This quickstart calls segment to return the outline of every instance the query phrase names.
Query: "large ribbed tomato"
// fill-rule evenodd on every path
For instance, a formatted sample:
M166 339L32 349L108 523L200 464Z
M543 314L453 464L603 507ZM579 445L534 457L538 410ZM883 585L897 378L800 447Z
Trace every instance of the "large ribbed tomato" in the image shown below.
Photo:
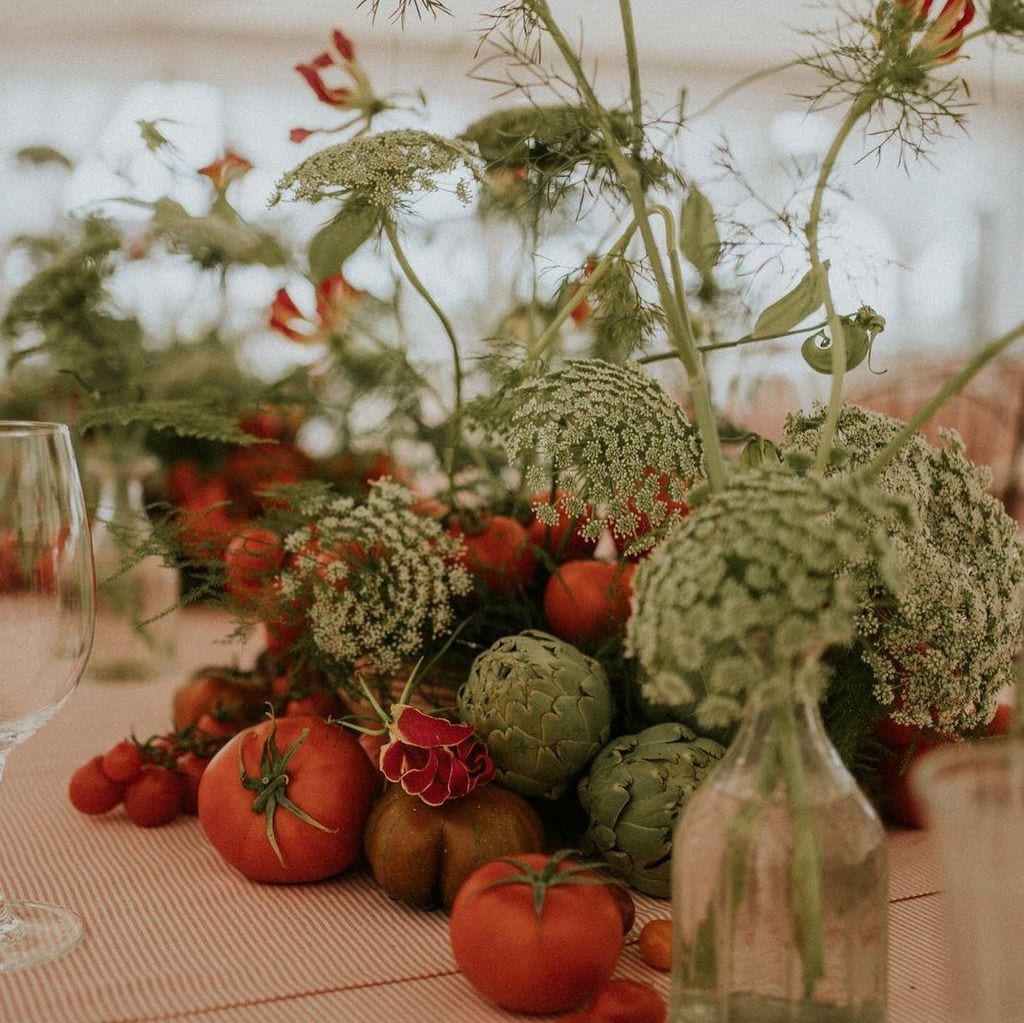
M228 863L252 880L276 883L302 883L330 877L349 867L361 853L366 818L380 787L380 777L351 733L314 716L268 720L239 733L222 748L205 770L199 790L198 815L208 839Z

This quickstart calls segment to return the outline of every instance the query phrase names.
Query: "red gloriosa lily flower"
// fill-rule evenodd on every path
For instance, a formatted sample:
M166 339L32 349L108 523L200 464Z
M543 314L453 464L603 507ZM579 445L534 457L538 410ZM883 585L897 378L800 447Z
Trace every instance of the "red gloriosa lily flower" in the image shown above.
M251 170L253 165L249 161L232 150L227 149L221 158L200 169L198 173L208 177L219 192L224 192L230 183L241 178Z
M387 730L392 739L381 748L379 764L382 772L389 781L399 783L406 792L417 796L428 805L439 806L448 800L466 796L479 785L486 784L493 776L495 766L483 743L473 738L473 727L429 715L407 704L397 703L391 707L391 720Z
M306 316L297 306L285 288L279 289L271 306L268 322L269 327L293 341L306 344L318 343L326 340L343 325L351 309L365 293L349 284L342 274L338 273L324 278L316 287L316 319Z
M364 131L374 115L386 107L374 94L367 75L355 59L354 43L337 28L331 35L335 53L324 51L308 62L295 65L295 69L305 80L319 101L336 109L356 112L356 117L338 128L328 129L293 128L290 132L290 141L300 144L313 134L341 131L361 121L365 121ZM342 83L329 84L327 74L336 79L340 71Z
M963 44L965 28L973 21L976 12L973 0L945 0L941 10L926 26L923 35L914 50L915 54L934 64L949 63L957 57ZM930 16L935 0L894 0L897 4L909 10L914 17L924 23Z

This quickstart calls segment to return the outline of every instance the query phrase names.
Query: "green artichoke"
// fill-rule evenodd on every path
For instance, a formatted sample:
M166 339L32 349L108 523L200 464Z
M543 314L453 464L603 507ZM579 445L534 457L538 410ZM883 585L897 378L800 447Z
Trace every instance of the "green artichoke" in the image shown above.
M599 663L563 641L541 631L530 630L500 639L476 659L457 699L461 720L472 725L486 744L496 766L496 777L504 786L524 796L557 799L590 762L610 737L613 703L607 676Z
M670 722L650 727L637 734L620 737L605 747L595 759L588 775L580 781L578 792L582 807L590 818L582 848L599 854L617 874L641 892L666 899L669 895L671 842L674 824L686 802L724 753L724 747L712 739L701 737L681 723Z

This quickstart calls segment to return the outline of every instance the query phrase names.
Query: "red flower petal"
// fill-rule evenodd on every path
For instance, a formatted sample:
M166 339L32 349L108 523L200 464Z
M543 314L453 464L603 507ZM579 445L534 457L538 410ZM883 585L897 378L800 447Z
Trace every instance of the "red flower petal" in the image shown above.
M289 134L289 138L291 142L298 144L303 142L311 136L314 132L310 130L299 127L290 130Z
M321 76L320 69L336 64L328 53L318 55L310 64L300 64L295 66L295 70L300 73L320 101L332 106L342 106L351 94L351 90L343 87L335 88L328 87Z
M391 733L405 742L415 746L426 747L455 746L474 734L472 725L457 724L442 718L432 717L411 706L402 704L393 704L392 711L394 722L391 728Z
M332 38L335 46L342 58L346 61L350 62L355 59L355 49L354 44L340 29L335 29L332 34Z

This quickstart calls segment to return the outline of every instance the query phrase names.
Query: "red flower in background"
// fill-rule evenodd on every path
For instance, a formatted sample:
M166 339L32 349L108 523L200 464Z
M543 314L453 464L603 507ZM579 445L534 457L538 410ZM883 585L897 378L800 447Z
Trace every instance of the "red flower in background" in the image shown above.
M338 273L324 278L316 287L316 319L307 316L299 309L284 287L279 289L271 306L268 324L271 328L293 341L305 344L317 343L327 340L334 332L342 327L352 308L365 293L349 284L342 274Z
M221 158L200 169L198 173L208 177L213 183L218 192L224 192L229 184L245 176L253 166L249 161L232 150L228 149Z
M334 52L324 51L308 62L295 65L295 69L305 80L319 101L336 109L355 112L356 116L338 127L329 129L292 128L289 138L292 142L301 143L313 134L339 132L365 120L362 130L368 128L373 116L388 106L375 96L366 73L356 60L354 43L342 32L336 28L332 34Z
M914 49L914 54L931 63L938 64L952 62L957 56L964 42L964 31L974 18L976 9L972 0L946 0L937 16L927 23L922 38ZM898 5L908 9L920 22L927 22L935 0L894 0Z
M448 800L466 796L479 785L486 784L493 776L494 764L482 742L474 739L472 726L456 723L429 715L407 704L397 703L391 707L392 720L388 727L391 740L381 748L379 762L382 773L390 781L399 783L406 792L417 796L428 805L439 806Z

